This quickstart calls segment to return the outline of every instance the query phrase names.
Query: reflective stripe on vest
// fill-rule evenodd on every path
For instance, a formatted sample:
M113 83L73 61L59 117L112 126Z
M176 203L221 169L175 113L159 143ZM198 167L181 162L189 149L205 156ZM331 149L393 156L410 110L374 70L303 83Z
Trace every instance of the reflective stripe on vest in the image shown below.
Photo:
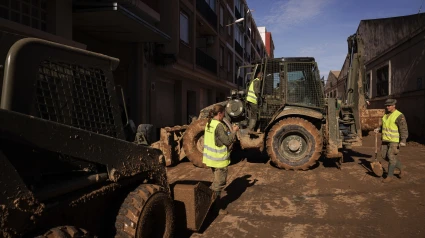
M254 90L254 83L255 81L259 81L258 77L257 79L256 77L250 84L248 91L247 97L247 101L253 103L253 104L257 104L257 97Z
M212 119L208 129L208 122L206 126L205 125L204 136L203 160L203 162L209 167L220 168L225 167L230 164L228 148L225 145L221 146L216 146L215 141L215 131L217 127L220 123L218 120Z
M395 111L388 115L389 114L384 115L382 119L382 139L383 141L392 142L399 142L399 137L400 137L398 129L398 127L395 122L398 117L402 114L400 111L396 110Z

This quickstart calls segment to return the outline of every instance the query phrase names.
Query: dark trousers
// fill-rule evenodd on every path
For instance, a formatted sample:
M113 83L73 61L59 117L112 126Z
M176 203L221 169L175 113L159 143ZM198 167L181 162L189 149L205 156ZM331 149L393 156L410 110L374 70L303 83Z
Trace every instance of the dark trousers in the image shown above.
M395 168L402 169L402 165L400 160L398 159L399 149L399 143L385 142L383 142L381 147L382 159L390 161L389 162L388 173L387 177L391 177L395 174L394 173Z
M258 110L258 106L259 105L255 104L248 102L247 105L248 105L249 115L249 119L253 119L257 120Z
M211 168L214 175L214 179L212 185L212 190L216 192L221 192L224 188L226 184L227 180L228 168L227 166L223 168Z

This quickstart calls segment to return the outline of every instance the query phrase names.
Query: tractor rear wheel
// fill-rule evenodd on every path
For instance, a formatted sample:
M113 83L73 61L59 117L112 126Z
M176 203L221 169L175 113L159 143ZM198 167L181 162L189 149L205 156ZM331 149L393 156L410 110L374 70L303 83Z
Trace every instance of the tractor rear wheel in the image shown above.
M204 136L204 132L205 126L209 119L203 118L204 119L199 119L191 123L186 130L183 137L183 147L187 158L191 161L193 165L198 166L196 167L206 168L206 165L202 162L203 158Z
M301 118L286 118L275 124L268 133L266 142L267 152L273 162L277 167L288 170L306 170L317 162L321 155L323 145L322 144L322 138L317 128L313 124L306 120Z
M174 223L174 219L173 202L169 195L160 186L149 184L142 184L127 196L120 208L115 224L116 230L116 237L137 238L160 237L173 237Z

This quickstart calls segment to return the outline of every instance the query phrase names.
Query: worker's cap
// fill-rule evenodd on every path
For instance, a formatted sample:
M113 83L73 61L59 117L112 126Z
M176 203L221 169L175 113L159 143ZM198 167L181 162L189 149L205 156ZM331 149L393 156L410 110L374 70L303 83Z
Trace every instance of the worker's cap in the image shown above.
M385 106L396 105L397 101L396 99L387 99L385 102Z

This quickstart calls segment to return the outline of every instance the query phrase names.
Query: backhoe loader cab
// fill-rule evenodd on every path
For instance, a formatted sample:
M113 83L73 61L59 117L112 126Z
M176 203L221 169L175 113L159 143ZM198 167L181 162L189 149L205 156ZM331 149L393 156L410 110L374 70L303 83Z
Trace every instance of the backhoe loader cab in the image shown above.
M271 121L275 113L285 106L294 106L310 108L316 110L322 110L324 106L324 100L323 91L320 82L320 76L318 68L314 58L308 57L303 57L293 58L286 58L266 59L262 62L248 67L251 67L253 71L257 71L263 72L263 77L261 89L262 104L260 105L260 113L261 123L259 126L265 129ZM251 80L253 80L256 74L251 74Z

